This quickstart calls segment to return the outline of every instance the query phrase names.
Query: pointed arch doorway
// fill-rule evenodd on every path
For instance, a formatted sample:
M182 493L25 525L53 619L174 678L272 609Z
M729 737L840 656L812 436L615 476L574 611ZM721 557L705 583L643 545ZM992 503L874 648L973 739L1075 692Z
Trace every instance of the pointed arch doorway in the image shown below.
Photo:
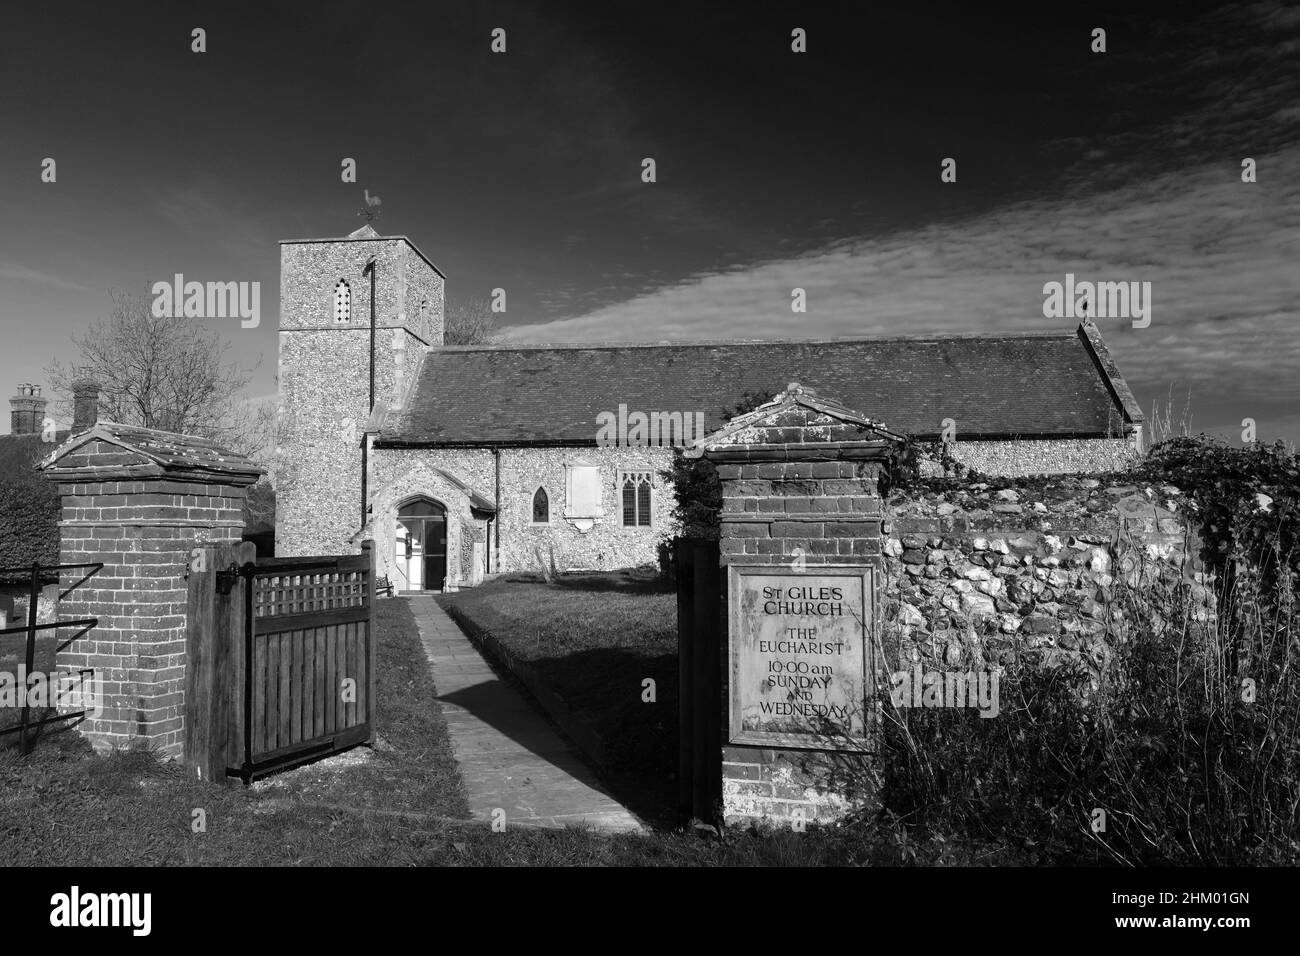
M407 502L398 508L396 558L406 577L406 590L421 590L440 591L445 589L447 564L447 519L445 507L428 498L421 497Z

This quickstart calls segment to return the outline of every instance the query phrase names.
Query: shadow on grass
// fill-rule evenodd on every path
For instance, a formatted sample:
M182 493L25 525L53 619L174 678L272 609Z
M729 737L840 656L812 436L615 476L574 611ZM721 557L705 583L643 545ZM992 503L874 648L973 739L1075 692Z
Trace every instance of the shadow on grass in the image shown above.
M535 584L562 591L597 593L615 592L631 595L658 595L675 593L675 583L654 573L636 571L594 572L569 572L558 575L548 584L540 573L530 572L518 572L509 574L500 579L503 583L524 584Z
M86 716L60 716L55 708L41 708L32 710L29 716L29 725L26 737L30 749L35 749L43 739L55 737L73 730L85 722ZM15 708L8 716L0 716L0 750L12 750L16 753L20 751L22 735L20 727L21 721L21 712ZM6 711L0 709L0 715L5 715ZM48 723L40 724L45 719Z
M658 578L629 578L619 579L602 576L570 576L566 575L554 579L551 586L559 589L594 593L605 592L616 592L628 594L664 594L673 592L676 588L670 583Z

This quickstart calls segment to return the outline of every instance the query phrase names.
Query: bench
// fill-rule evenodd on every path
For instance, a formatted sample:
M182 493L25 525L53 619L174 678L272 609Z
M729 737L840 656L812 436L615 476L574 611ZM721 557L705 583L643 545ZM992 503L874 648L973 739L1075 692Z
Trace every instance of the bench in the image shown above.
M375 591L376 595L384 595L388 597L393 597L393 586L387 575L378 577L375 583Z

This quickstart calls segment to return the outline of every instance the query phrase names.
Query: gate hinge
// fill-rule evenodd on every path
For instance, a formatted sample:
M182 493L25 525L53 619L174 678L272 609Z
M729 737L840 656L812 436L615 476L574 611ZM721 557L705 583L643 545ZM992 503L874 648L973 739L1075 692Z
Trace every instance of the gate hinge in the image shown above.
M241 576L250 580L255 570L255 562L247 562L242 566L232 561L229 567L216 573L216 587L219 594L226 595L230 594L236 578Z

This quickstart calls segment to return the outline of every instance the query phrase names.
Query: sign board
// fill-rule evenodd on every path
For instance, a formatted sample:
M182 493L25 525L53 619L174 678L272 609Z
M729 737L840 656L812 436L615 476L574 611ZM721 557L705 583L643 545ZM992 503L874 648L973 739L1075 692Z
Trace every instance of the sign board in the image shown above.
M868 748L867 698L874 685L872 653L875 615L876 568L872 566L815 566L802 573L792 572L790 566L729 566L729 572L730 742L782 748L860 750Z

